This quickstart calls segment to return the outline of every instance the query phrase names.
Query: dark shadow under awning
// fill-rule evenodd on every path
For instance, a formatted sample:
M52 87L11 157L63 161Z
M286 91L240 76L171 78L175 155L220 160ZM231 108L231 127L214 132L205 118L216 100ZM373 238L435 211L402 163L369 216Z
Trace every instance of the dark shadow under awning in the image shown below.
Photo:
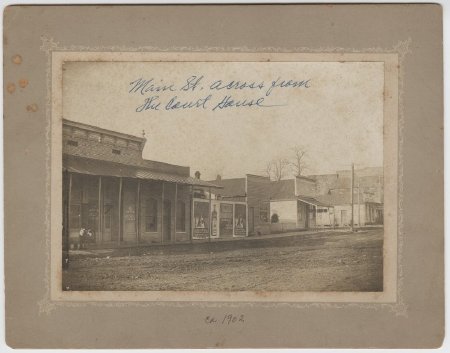
M180 175L157 172L144 168L134 166L130 166L118 163L73 156L63 156L63 171L75 173L92 175L131 178L147 180L164 181L168 182L188 185L218 188L223 188L212 183L193 178L189 176L180 176Z

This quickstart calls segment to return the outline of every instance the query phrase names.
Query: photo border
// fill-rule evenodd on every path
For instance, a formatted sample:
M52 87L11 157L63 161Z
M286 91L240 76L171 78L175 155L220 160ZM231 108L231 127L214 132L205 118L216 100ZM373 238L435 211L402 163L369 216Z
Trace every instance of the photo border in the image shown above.
M384 255L390 255L389 250L396 254L397 260L388 265L395 268L394 284L389 288L389 297L383 296L388 291L367 293L332 292L297 292L293 295L280 298L280 292L273 292L277 298L267 296L267 292L256 292L250 297L231 298L229 291L225 296L217 297L215 292L194 292L194 297L176 292L176 296L168 298L166 291L157 292L155 296L148 296L149 292L143 292L130 298L130 291L125 293L128 297L117 299L123 292L65 292L62 299L53 279L61 276L61 266L60 245L57 252L50 250L61 243L60 221L53 221L56 216L51 206L61 214L60 203L47 200L46 228L57 236L53 239L46 239L47 267L45 279L46 285L46 294L40 303L40 311L49 312L57 305L77 306L82 305L104 305L108 306L141 305L204 305L208 306L225 305L293 305L297 307L320 306L331 307L357 306L362 308L375 309L387 306L398 315L406 315L407 309L402 296L402 265L403 233L402 143L403 111L402 103L403 81L403 68L402 63L406 54L410 53L409 47L412 40L402 41L390 49L375 48L357 51L343 48L320 48L316 49L302 48L288 51L278 48L173 48L169 51L151 47L128 48L120 47L99 47L61 46L52 39L43 37L41 49L47 55L47 105L46 113L47 123L47 192L61 192L62 184L55 180L60 173L61 168L55 168L51 155L61 155L61 149L50 143L61 139L61 119L51 119L60 115L61 108L58 104L52 104L57 85L61 86L61 76L51 74L56 65L69 55L81 55L91 61L106 55L118 55L122 62L127 55L139 56L151 55L156 58L171 56L179 59L188 56L192 59L208 56L216 56L218 61L235 61L223 58L233 59L237 56L246 56L251 62L266 55L265 59L296 57L293 61L299 61L297 56L308 56L310 61L325 61L318 58L325 56L335 56L334 61L376 61L373 56L394 59L389 68L396 72L394 82L391 92L385 92L385 99L395 101L395 116L398 120L392 136L397 138L391 142L390 151L395 150L398 161L386 159L386 147L384 153L384 168L386 172L386 163L391 163L390 168L395 170L395 182L390 186L385 184L385 195L395 195L395 209L397 213L395 220L396 240L386 252L386 240L384 244ZM387 193L386 187L396 187L396 192L392 194ZM313 297L305 298L305 293L313 293ZM375 297L367 298L367 294L374 293ZM344 298L329 298L335 294ZM297 297L301 293L302 299ZM50 175L52 168L54 174ZM388 79L393 79L391 74ZM79 293L85 298L80 298Z

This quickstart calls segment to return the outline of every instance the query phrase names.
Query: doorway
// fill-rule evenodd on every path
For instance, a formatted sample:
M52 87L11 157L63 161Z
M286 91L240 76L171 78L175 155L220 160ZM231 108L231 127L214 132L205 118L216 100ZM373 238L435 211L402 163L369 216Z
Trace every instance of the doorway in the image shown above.
M248 224L249 229L249 233L253 235L254 233L254 207L249 207Z
M350 223L347 218L347 210L341 210L341 224L342 226L346 226Z
M162 227L163 235L163 243L167 243L171 242L171 201L169 200L164 200L163 209L163 229Z

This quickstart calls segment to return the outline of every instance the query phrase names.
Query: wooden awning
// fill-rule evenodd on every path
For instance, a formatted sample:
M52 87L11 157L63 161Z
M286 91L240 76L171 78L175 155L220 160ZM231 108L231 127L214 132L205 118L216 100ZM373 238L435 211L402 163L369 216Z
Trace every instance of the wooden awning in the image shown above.
M146 180L163 181L172 183L215 188L222 188L222 187L209 182L187 176L157 172L142 167L130 166L124 164L75 156L63 156L63 171L82 174L101 176L105 176L129 178L141 179Z

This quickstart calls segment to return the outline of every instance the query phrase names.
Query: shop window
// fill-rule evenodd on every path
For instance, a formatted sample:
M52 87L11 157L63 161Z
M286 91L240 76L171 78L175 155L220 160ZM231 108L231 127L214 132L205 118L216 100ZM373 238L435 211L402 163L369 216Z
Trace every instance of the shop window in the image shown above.
M106 181L104 184L103 188L104 192L104 203L105 205L109 205L112 204L113 198L112 191L112 187L111 183Z
M157 200L152 198L150 198L146 200L145 205L145 231L148 232L156 232L157 230Z
M81 205L77 204L73 204L70 206L69 219L69 227L73 229L80 229L81 227Z
M77 175L73 175L72 180L72 187L70 193L70 202L73 204L80 204L82 199L82 186L81 177Z
M186 219L185 214L186 210L185 206L185 202L178 200L177 205L177 211L176 216L177 214L176 225L176 231L179 232L185 232L185 224Z
M219 223L220 231L220 236L231 236L233 233L233 204L221 203L220 206L220 219Z
M92 202L98 203L98 177L96 177L84 176L82 182L82 203L85 204Z

